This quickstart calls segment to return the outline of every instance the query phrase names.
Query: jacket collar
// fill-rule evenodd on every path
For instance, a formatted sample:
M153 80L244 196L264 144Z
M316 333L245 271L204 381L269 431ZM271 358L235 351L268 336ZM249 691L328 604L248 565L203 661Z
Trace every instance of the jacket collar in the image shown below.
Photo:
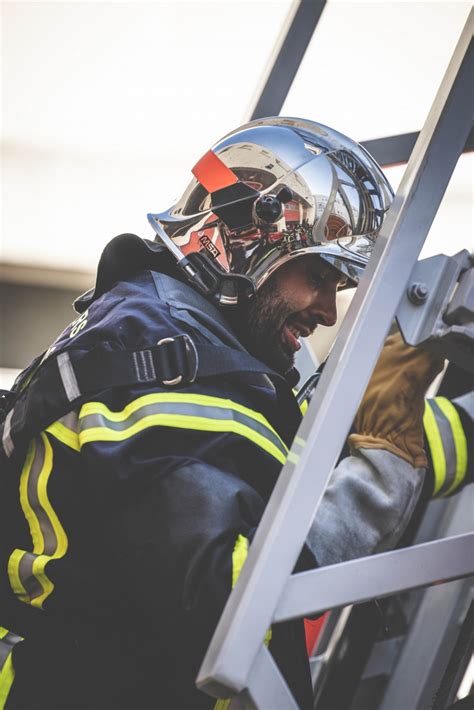
M169 305L179 310L185 310L205 317L214 332L232 347L242 351L246 351L231 327L228 321L220 311L203 296L190 286L175 278L161 272L151 271L152 276L158 293L161 299Z

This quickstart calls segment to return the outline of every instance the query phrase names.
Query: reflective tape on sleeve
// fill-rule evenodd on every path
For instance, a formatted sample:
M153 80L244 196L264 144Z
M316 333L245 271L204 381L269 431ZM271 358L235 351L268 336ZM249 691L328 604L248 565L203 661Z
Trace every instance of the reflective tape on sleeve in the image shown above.
M50 434L56 439L68 447L78 452L80 449L78 431L78 418L75 412L70 412L57 421L50 425L46 430Z
M64 352L57 356L57 363L59 372L66 396L70 402L79 397L81 393L78 384L72 363L68 352Z
M81 409L79 419L79 442L81 447L90 442L101 441L123 441L150 427L159 426L211 432L229 432L245 438L271 455L282 464L285 462L288 450L285 444L263 415L231 400L212 396L171 392L146 395L135 400L119 412L113 411L100 402L88 402Z
M46 574L46 566L51 560L63 557L68 549L68 539L48 496L47 490L49 479L53 469L53 454L51 445L46 434L42 434L31 441L20 478L20 504L29 526L32 542L32 550L15 549L10 556L8 564L8 574L12 590L19 600L41 608L45 599L50 595L55 586Z
M307 399L304 399L299 405L298 404L300 411L303 416L305 415L308 409L309 403ZM293 393L295 396L296 399L298 394L298 389L293 389Z
M15 676L15 674L12 657L12 652L15 645L24 639L0 626L0 710L4 710Z
M449 486L443 495L449 495L455 491L462 483L466 475L467 469L467 442L465 433L458 413L452 403L446 397L436 397L435 402L449 423L451 431L451 440L454 444L454 447L450 444L451 450L454 448L453 457L455 461L454 470L454 475Z
M233 589L239 577L248 555L249 545L249 539L242 535L238 535L234 547L232 557L232 587ZM265 645L268 646L272 637L272 631L270 627L266 632L264 640Z
M228 699L218 699L215 704L213 710L228 710L232 699L230 698L226 698Z
M460 418L455 408L446 397L438 397L425 401L424 425L426 437L430 448L434 474L434 484L433 497L443 497L451 494L461 485L465 477L467 469L467 442Z
M239 535L234 546L232 557L232 588L234 588L248 554L249 541L244 535Z

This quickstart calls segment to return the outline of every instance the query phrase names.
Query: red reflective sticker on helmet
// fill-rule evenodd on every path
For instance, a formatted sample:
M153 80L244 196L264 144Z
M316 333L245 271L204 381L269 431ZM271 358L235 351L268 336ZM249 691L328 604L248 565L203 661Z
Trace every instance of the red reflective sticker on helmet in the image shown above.
M193 174L203 187L210 193L211 193L235 183L238 182L238 178L232 170L226 166L212 150L209 150L198 162L192 170Z

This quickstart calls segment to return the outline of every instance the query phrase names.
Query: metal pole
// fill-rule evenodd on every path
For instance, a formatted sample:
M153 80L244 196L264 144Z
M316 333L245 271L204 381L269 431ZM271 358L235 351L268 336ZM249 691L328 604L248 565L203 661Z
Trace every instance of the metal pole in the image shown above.
M361 141L361 143L380 165L385 166L408 162L412 151L419 136L419 131L410 133L390 136L376 139ZM471 129L467 140L462 152L470 152L474 150L474 129Z
M276 610L274 620L277 622L323 612L328 609L336 608L350 604L358 604L373 598L382 598L428 585L444 583L474 574L474 533L466 534L338 564L291 576Z
M275 116L279 114L320 18L327 0L300 0L296 7L287 32L282 41L259 96L251 113L251 120L268 116Z
M442 679L458 637L463 622L473 598L474 588L474 577L440 586L433 586L425 590L413 618L410 621L409 628L394 669L391 674L380 705L380 710L397 710L401 708L412 708L418 710L430 707ZM450 500L440 525L440 535L458 535L473 526L472 513L474 502L474 486L467 486L461 494L454 497ZM474 561L473 547L467 553L467 560Z
M221 697L242 691L284 588L293 568L327 485L330 476L404 290L472 124L472 81L474 54L472 50L473 16L471 12L425 125L414 149L396 197L385 221L371 260L341 329L315 395L299 431L250 548L248 560L229 599L201 668L197 681L198 687L212 695Z
M262 646L252 665L246 688L239 697L242 707L248 709L249 707L264 708L270 710L298 710L298 707L281 674L272 656L265 646Z

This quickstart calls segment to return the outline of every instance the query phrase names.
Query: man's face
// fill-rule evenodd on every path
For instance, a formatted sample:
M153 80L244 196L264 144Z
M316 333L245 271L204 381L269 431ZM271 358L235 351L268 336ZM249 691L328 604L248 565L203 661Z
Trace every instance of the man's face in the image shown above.
M247 335L245 339L252 352L275 370L283 374L289 371L294 364L295 353L301 348L300 338L309 336L319 324L326 326L334 325L337 319L336 293L344 278L316 255L307 255L298 257L279 268L263 285L258 292L256 298L248 304L246 315Z

